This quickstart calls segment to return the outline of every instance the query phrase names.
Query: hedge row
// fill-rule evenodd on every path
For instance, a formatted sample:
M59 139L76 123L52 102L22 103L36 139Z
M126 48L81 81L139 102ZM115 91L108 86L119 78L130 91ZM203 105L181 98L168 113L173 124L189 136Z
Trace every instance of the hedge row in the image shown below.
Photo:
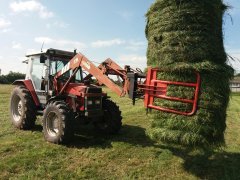
M5 75L1 75L0 78L0 84L10 84L14 82L16 80L21 79L25 79L25 74L20 73L16 72L14 72L10 71L9 74Z

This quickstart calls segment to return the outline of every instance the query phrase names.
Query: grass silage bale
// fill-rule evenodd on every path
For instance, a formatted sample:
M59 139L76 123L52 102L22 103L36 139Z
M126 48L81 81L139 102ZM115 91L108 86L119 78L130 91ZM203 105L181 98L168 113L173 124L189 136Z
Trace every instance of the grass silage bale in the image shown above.
M226 128L226 110L228 105L230 92L229 81L233 75L233 69L226 64L227 56L224 49L223 40L223 33L222 26L224 13L227 7L223 4L222 0L156 0L147 13L147 17L146 36L148 40L148 52L147 50L148 65L154 67L159 67L162 71L158 74L158 78L162 80L178 81L183 82L196 82L196 76L193 72L198 71L201 76L201 82L200 93L198 101L198 111L192 116L186 116L173 114L159 111L155 112L154 119L152 123L152 127L148 132L151 138L174 144L180 144L190 146L218 146L224 144L224 132ZM167 95L184 98L193 99L194 89L186 87L170 85L168 89ZM176 109L182 111L190 111L193 106L185 103L164 100L157 100L154 104L164 107Z

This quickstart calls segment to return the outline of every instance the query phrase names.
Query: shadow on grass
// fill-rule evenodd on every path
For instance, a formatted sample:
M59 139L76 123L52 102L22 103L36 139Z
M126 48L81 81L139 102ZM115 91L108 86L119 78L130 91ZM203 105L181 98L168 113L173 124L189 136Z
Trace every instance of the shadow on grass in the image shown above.
M172 146L161 146L162 149L167 149L171 151L174 155L179 157L183 159L184 160L183 167L186 171L197 177L201 179L217 180L226 179L240 179L240 153L235 153L225 152L223 151L217 152L202 150L183 149L171 147Z
M36 124L32 130L33 131L35 131L42 132L43 128L42 125Z
M85 126L78 128L76 132L73 140L70 144L66 145L69 148L97 148L104 149L112 147L112 143L117 142L121 142L135 146L146 147L154 147L163 150L167 150L171 151L174 156L180 157L183 161L182 166L185 171L195 176L200 179L218 180L225 179L240 179L240 153L233 153L221 151L217 152L202 150L196 150L185 148L180 148L172 146L156 145L156 143L149 138L145 133L145 129L141 127L137 126L129 125L124 125L119 133L119 134L109 136L105 135L95 132L93 126ZM38 131L42 131L42 127L37 125L34 130Z
M130 145L146 147L144 146L153 146L154 142L149 139L146 135L145 133L145 129L137 126L129 125L124 125L119 133L114 135L104 135L96 132L93 127L89 126L86 127L78 128L75 134L74 139L71 143L67 145L67 147L74 148L88 148L95 147L104 149L105 148L111 148L112 146L112 142L122 142L130 144Z

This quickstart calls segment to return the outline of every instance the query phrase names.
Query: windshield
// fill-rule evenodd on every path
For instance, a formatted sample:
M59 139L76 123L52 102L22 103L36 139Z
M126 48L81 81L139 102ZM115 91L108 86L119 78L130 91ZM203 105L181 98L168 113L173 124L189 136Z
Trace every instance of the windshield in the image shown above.
M51 61L50 68L51 66L50 71L50 75L54 75L52 76L56 75L56 73L62 69L67 63L67 61L59 60L53 60L55 61Z
M58 72L63 69L63 68L69 61L65 59L55 58L51 60L50 63L50 74L51 76L55 76L57 72ZM82 80L81 75L81 71L79 70L76 75L75 77L75 81L77 82L81 82ZM65 79L68 79L72 74L73 73L71 69L70 71L68 71L61 76Z

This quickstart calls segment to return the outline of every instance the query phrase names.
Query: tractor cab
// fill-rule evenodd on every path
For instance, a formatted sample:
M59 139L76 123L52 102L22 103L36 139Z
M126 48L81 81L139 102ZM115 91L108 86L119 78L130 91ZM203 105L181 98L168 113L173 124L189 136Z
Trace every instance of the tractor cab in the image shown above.
M54 93L53 79L57 72L61 71L68 62L73 58L76 53L77 52L72 52L59 50L55 49L49 49L45 52L43 52L35 54L31 54L26 56L28 59L28 69L26 75L26 80L31 80L32 84L41 104L45 105L49 97L51 97ZM59 81L63 84L68 80L72 73L73 72L69 71L65 73L60 77L59 76ZM72 81L78 83L82 82L83 77L82 76L82 72L81 67L79 70Z

